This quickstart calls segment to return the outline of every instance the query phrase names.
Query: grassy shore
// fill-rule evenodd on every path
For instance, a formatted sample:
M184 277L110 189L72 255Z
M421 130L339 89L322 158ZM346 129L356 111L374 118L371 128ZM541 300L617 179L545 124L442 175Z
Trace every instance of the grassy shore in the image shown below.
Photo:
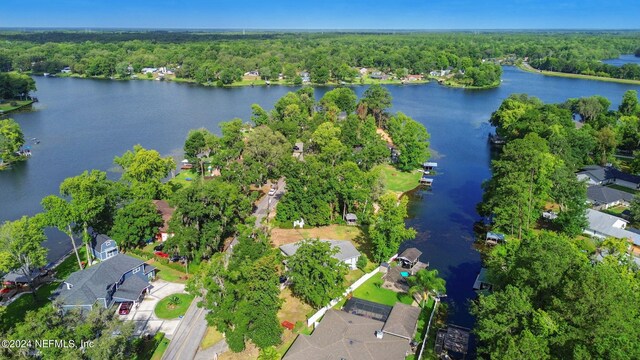
M31 100L11 100L4 103L0 104L0 114L6 114L10 112L14 111L27 106L33 103L33 101ZM14 104L16 105L11 105Z
M475 86L463 84L451 79L447 79L449 80L445 80L442 84L445 86L455 88L460 88L470 90L480 90L496 88L496 87L500 86L501 82L500 80L497 81L489 85L483 86Z
M527 64L522 63L522 64L515 65L520 69L527 72L550 76L579 79L600 81L620 83L627 84L640 85L640 80L618 79L619 78L604 77L589 75L578 74L558 72L542 70L538 70L534 68Z
M401 194L414 189L419 186L419 181L422 175L422 171L416 170L409 172L400 171L388 164L383 164L376 167L381 173L386 189Z

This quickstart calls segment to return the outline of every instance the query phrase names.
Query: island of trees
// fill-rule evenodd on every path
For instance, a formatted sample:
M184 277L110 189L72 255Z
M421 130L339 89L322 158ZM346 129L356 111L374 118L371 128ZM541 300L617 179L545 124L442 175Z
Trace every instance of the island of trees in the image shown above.
M633 64L618 68L606 66L598 61L634 52L637 47L637 34L631 32L591 33L408 33L404 34L336 33L252 33L244 35L237 33L141 32L0 32L0 39L8 40L0 43L0 70L52 74L113 78L117 79L146 78L168 79L215 85L243 85L271 83L300 84L308 82L316 84L334 83L409 82L431 77L447 85L474 88L482 88L500 85L500 64L512 64L520 60L528 60L535 68L638 80L638 66Z
M484 196L478 212L490 218L494 230L507 234L506 243L485 250L486 262L494 292L481 296L472 309L478 320L475 331L479 339L479 355L484 358L517 359L530 358L553 359L603 358L632 359L640 357L640 346L636 340L640 336L639 295L640 278L637 265L630 256L628 240L611 238L597 241L581 234L586 227L586 185L576 179L575 172L586 165L612 163L634 173L640 170L633 165L638 161L615 157L616 153L637 154L640 110L636 91L627 91L618 110L609 110L610 101L600 96L568 100L561 104L545 104L538 99L523 94L510 96L491 117L491 122L506 141L501 153L492 163L493 177L484 184ZM541 219L541 212L549 209L557 211L557 219L550 221Z
M201 129L191 130L184 144L185 157L193 166L191 182L182 178L163 181L176 167L175 161L138 145L113 161L122 168L122 177L116 181L108 179L104 171L92 170L64 180L58 193L42 199L43 213L6 222L0 228L0 271L22 271L26 273L46 265L46 250L42 246L44 226L54 226L67 235L73 244L74 253L58 271L64 274L89 266L94 262L89 248L90 230L109 235L117 241L120 249L136 256L144 256L145 240L153 237L163 222L151 200L166 199L176 209L168 228L174 235L165 242L163 252L185 256L193 273L187 284L189 291L203 298L202 305L210 310L207 319L225 338L232 352L243 351L249 343L268 353L281 343L283 332L277 316L283 304L280 294L280 278L285 275L292 283L291 292L300 302L313 309L318 309L345 291L347 269L344 263L334 258L335 250L326 243L313 239L304 240L295 255L288 258L286 271L280 251L272 245L269 233L252 217L255 199L264 194L260 188L278 178L286 178L286 193L277 206L277 215L270 226L290 227L293 220L303 219L310 225L344 224L345 213L357 213L359 223L369 229L368 252L357 262L361 268L387 259L396 252L402 242L415 237L415 231L405 227L407 199L387 190L381 176L384 171L413 171L428 159L428 134L424 126L402 113L389 114L392 99L388 91L379 85L371 85L359 100L350 88L337 88L328 92L316 103L312 88L306 87L283 96L269 112L253 104L252 124L236 119L221 124L220 135ZM132 359L148 343L131 337L131 326L102 311L81 314L74 311L60 313L46 299L59 283L55 282L33 293L33 311L11 311L0 316L0 332L4 339L39 338L66 336L78 340L94 340L97 346L80 355L75 349L1 349L3 356L20 357L23 351L35 351L43 357L103 358ZM444 283L432 272L412 280L413 292L428 293L433 286L444 291ZM304 157L293 157L294 144L304 143ZM74 237L82 240L84 249L75 246ZM232 252L224 252L232 240L236 243ZM392 146L398 155L391 160Z

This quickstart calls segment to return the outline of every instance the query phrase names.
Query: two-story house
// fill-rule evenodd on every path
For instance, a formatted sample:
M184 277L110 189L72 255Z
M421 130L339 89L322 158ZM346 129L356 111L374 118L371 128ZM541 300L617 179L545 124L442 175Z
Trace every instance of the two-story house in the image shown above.
M116 246L115 255L107 257L102 261L90 267L75 272L68 277L58 289L56 301L65 311L76 308L84 310L89 310L96 306L108 308L116 304L126 302L139 303L152 286L149 281L155 278L155 268L139 259L119 253ZM114 243L114 240L109 240Z

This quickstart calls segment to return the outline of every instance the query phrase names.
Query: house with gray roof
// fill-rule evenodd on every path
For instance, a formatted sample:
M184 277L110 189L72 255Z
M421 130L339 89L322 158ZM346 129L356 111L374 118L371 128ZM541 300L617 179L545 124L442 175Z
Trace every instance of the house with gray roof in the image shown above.
M328 310L311 335L300 334L284 356L282 360L325 360L332 359L355 360L374 360L403 359L412 352L410 342L415 333L420 312L420 308L398 303L393 308L385 322L333 309Z
M632 189L640 189L640 176L623 172L611 166L590 165L583 168L576 175L578 179L584 181L589 185L605 185L614 184L626 187Z
M631 193L600 185L594 185L587 188L587 198L592 207L597 210L602 210L617 206L629 206L634 197Z
M56 303L65 311L76 308L83 310L89 310L96 306L107 308L123 302L139 303L151 287L149 281L155 278L155 268L139 259L119 253L113 256L90 267L72 273L60 286L54 295Z
M357 268L356 264L359 257L360 257L360 253L354 246L350 241L336 240L319 240L330 244L332 248L337 248L339 252L333 256L341 261L345 263L349 266L351 270L355 270ZM297 250L302 242L300 241L298 242L284 245L280 246L280 250L285 257L289 257L296 253Z
M412 340L417 328L417 323L421 310L420 308L398 302L394 305L382 330L384 333L407 339L408 341Z
M583 232L586 234L603 239L607 237L626 239L631 242L635 246L640 246L640 234L626 229L628 221L621 218L598 211L591 209L587 209L586 214L588 226Z

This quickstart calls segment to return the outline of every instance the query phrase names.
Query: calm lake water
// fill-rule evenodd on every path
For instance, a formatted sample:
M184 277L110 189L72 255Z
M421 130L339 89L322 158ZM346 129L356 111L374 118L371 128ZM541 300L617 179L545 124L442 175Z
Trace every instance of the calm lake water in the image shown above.
M611 59L603 60L603 64L604 63L617 66L621 66L628 63L631 63L640 65L640 57L637 57L633 54L625 54L616 59Z
M178 158L189 129L204 127L219 133L218 123L238 117L248 121L252 102L271 110L275 101L293 88L283 87L247 87L227 89L210 88L155 81L108 81L37 77L37 95L40 101L34 106L37 111L12 115L22 126L26 138L38 138L42 143L32 146L34 157L12 170L0 173L0 221L12 220L41 211L40 200L47 195L57 193L60 181L89 169L108 170L111 178L118 178L112 159L138 144ZM411 194L408 224L419 232L416 239L403 245L401 250L413 246L423 251L422 260L429 263L446 279L450 319L455 324L472 328L474 319L468 313L469 300L475 297L472 286L481 265L479 253L474 249L473 223L479 219L475 207L482 195L481 185L490 175L490 152L486 135L492 130L487 121L503 100L512 93L527 93L548 102L560 102L572 97L602 95L610 99L613 107L617 107L624 92L630 89L640 90L640 86L545 76L520 71L512 67L504 67L503 84L495 89L476 91L446 88L433 83L409 86L388 86L394 98L392 112L401 111L425 124L431 136L433 159L439 163L438 173L431 191L417 191ZM70 250L70 245L65 236L50 230L50 259L54 260ZM320 97L330 88L316 88L316 97ZM360 97L366 87L354 87Z

